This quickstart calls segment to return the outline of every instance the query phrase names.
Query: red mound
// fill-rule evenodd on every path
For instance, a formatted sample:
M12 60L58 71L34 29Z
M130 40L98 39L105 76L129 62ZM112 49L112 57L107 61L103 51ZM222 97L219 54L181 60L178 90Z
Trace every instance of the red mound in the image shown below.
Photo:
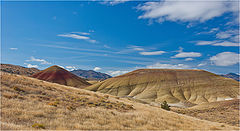
M31 76L38 79L47 81L64 85L76 87L81 88L91 85L83 79L62 68L55 65L56 66L52 66L44 70L34 74Z

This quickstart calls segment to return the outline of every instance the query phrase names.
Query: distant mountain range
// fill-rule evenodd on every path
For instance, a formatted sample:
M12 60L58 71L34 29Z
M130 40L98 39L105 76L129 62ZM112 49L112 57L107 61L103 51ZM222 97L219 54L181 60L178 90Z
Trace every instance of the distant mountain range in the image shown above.
M13 74L15 74L29 76L40 71L39 69L35 68L28 68L16 65L8 64L1 64L1 71Z
M221 75L222 76L228 78L235 79L233 80L240 81L240 78L238 74L232 73L227 73L229 74Z
M13 74L15 74L29 76L30 76L36 73L42 71L36 68L28 68L16 65L8 64L1 64L1 71ZM85 70L77 69L79 70L70 71L74 74L85 79L90 80L104 80L110 78L111 78L111 76L107 74L99 72L98 72L91 70Z
M77 69L79 70L75 70L71 71L72 73L78 76L85 78L89 80L104 80L110 78L111 78L111 76L107 74L99 72L98 72L91 70L85 70Z

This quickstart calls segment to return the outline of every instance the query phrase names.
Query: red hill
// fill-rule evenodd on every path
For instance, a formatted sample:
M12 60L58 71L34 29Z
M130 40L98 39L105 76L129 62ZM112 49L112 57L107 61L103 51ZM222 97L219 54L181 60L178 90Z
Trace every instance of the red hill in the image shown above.
M54 65L44 70L34 74L31 76L38 79L47 81L64 85L76 87L81 88L85 87L90 85L91 84L87 82L83 79L62 68L58 66Z

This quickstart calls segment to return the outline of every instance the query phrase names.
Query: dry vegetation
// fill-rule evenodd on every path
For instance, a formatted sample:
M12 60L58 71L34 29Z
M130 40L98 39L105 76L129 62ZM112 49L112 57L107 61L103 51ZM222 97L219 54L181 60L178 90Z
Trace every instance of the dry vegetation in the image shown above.
M190 108L175 108L177 107L172 108L172 111L183 114L195 117L201 119L222 123L226 123L230 125L237 126L239 127L239 99L235 99L233 100L222 101L216 102L206 103L200 104Z
M238 130L238 128L226 125L198 119L163 110L159 108L134 102L121 98L103 94L88 91L71 87L43 81L28 77L5 73L1 73L1 91L2 95L1 100L1 129L57 129L223 129L227 130L234 129Z
M1 64L1 65L0 67L1 71L9 73L22 75L29 76L40 71L41 70L39 70L36 68L27 68L20 66L8 64Z

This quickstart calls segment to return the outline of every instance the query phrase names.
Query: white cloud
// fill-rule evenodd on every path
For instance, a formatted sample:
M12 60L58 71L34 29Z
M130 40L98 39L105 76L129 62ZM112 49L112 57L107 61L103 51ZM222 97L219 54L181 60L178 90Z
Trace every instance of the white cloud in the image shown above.
M96 67L92 70L97 71L101 70L101 68L100 67Z
M143 51L144 49L140 46L133 45L128 47L129 48L130 48L136 51Z
M82 35L90 35L90 33L84 32L72 32L70 33L74 33Z
M205 45L220 46L239 46L239 43L237 43L226 41L214 40L216 41L197 41L197 44L195 45Z
M164 0L160 2L147 2L143 5L138 5L138 9L144 12L140 17L139 15L139 19L155 19L159 22L170 21L180 21L187 22L198 21L203 22L213 18L216 17L220 16L227 12L239 13L238 12L238 6L239 5L234 2L218 1L198 1L188 0L190 1L180 0L175 1L169 0Z
M32 56L31 55L30 60L27 60L25 61L32 62L30 61L35 62L40 62L42 64L52 64L43 59L39 59Z
M108 71L107 75L108 74L112 76L116 76L124 74L130 71L122 70L119 70L115 71Z
M215 33L220 29L218 28L212 28L211 30L197 33L197 35L206 34L210 34Z
M66 66L66 69L70 71L72 71L76 69L76 67L72 66Z
M141 52L138 54L145 55L160 55L167 52L163 51L154 51L152 52Z
M56 66L58 66L64 69L65 69L64 66L58 65Z
M177 65L168 64L154 63L156 64L146 66L146 68L152 69L156 69L154 68L159 69L189 69L190 67L190 66L183 64L175 64Z
M111 6L119 4L124 3L128 1L131 1L129 0L106 0L100 3L102 4L111 5Z
M238 34L238 30L230 30L226 31L220 32L216 34L216 38L223 39L229 38L234 36Z
M11 50L18 50L18 48L8 48Z
M207 65L207 63L201 63L197 65L199 67Z
M179 58L192 57L198 57L202 56L201 53L195 52L181 52L172 57L170 58Z
M73 32L65 34L60 34L56 36L65 37L72 38L81 40L85 40L91 43L97 43L97 41L90 38L88 35L90 35L90 33L82 32Z
M228 66L233 65L239 63L240 58L239 60L240 55L233 52L223 52L221 53L220 53L215 56L210 57L210 61L215 65L220 66Z
M107 48L111 48L111 47L105 44L104 47Z
M222 41L224 42L219 42L212 45L216 46L239 46L239 43L235 43L227 41Z
M195 59L191 58L186 58L185 61L193 61Z
M25 63L23 64L27 65L27 68L38 68L38 65L34 65Z
M90 38L86 36L83 36L75 34L61 34L57 36L66 37L77 39L89 40Z

